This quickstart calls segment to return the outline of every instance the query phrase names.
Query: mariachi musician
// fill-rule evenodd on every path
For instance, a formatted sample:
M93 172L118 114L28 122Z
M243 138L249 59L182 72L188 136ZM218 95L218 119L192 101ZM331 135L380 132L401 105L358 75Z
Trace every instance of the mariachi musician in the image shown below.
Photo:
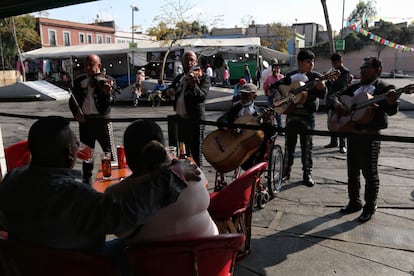
M288 73L283 79L271 85L270 89L277 86L280 91L279 85L289 86L300 82L305 84L304 86L310 88L295 96L296 98L303 97L304 99L302 104L295 105L294 109L287 114L286 121L285 151L283 171L283 181L289 181L291 170L294 160L294 155L298 134L300 138L303 178L303 182L306 186L311 187L315 184L311 176L313 164L312 161L313 136L302 133L307 130L313 130L315 127L315 114L319 105L319 99L323 99L327 91L325 84L322 81L323 77L320 73L313 71L315 57L314 53L307 49L303 49L297 54L298 69ZM276 93L276 97L281 96Z
M101 61L99 56L95 54L91 54L86 57L84 66L85 74L80 76L74 80L73 92L69 101L69 106L74 117L79 123L79 128L80 142L94 149L96 139L99 143L103 151L112 153L112 159L115 155L115 148L113 144L113 136L112 123L107 121L110 115L110 105L113 101L112 93L115 89L115 81L112 77L107 76L101 71L102 67ZM93 160L83 161L82 167L84 183L91 184L91 180L93 168Z
M330 98L331 103L330 107L337 113L345 116L351 112L349 108L341 102L341 98L348 96L354 99L367 95L374 97L380 95L385 96L383 100L378 102L376 106L368 106L366 111L374 111L373 118L370 122L361 124L354 123L351 132L358 133L374 134L379 134L380 129L387 129L387 116L396 114L398 110L398 95L394 86L386 83L379 79L382 69L382 62L378 59L374 57L364 58L360 68L360 82L351 86L346 90L335 94ZM348 189L349 203L339 211L347 214L356 212L362 209L362 204L360 198L360 170L366 180L363 211L358 220L361 222L365 222L371 219L376 210L377 197L379 189L378 160L380 149L380 142L368 136L356 136L348 137L347 169L348 179Z
M228 129L220 125L226 124L233 123L239 118L246 116L251 116L257 118L257 124L262 120L262 125L265 132L265 136L269 137L274 133L271 133L275 130L271 121L271 114L265 109L256 106L254 101L257 95L257 86L251 83L247 83L240 87L239 92L240 100L232 106L230 110L225 113L220 117L216 120L220 129ZM261 142L263 143L258 147L257 151L252 154L241 166L243 170L247 170L254 165L262 161L265 153L266 147L265 143Z
M179 140L175 142L184 142L187 147L187 154L192 157L198 166L202 167L201 144L201 139L204 135L204 125L200 124L201 120L205 120L205 103L210 87L210 81L207 75L203 73L198 63L198 59L196 55L193 51L186 51L182 58L184 72L176 76L172 83L169 86L166 92L174 101L174 107L177 117L177 137L172 137Z

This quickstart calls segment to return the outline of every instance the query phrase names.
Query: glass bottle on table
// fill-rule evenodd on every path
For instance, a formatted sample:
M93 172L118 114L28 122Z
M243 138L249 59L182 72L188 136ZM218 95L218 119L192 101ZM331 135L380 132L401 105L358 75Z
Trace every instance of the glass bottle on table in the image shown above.
M186 151L186 147L184 142L179 142L179 154L178 158L181 159L187 159L188 157Z

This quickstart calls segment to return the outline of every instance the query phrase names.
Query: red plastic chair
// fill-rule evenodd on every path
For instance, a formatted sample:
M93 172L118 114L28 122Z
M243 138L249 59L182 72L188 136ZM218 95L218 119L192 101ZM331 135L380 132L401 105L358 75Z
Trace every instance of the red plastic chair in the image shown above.
M144 244L136 245L126 249L125 255L131 272L135 275L158 276L170 275L191 276L199 275L200 276L232 276L237 252L246 238L240 234L225 234L210 237L185 240L176 240L153 242Z
M29 164L30 160L30 154L28 146L28 141L27 139L16 143L9 146L4 149L6 162L8 171L21 166Z
M266 162L261 162L245 172L222 190L218 192L214 192L210 194L210 204L208 210L218 229L221 234L228 233L240 233L246 235L246 240L244 244L240 249L238 257L244 256L250 254L251 226L252 214L253 210L256 188L257 183L260 181L261 174L266 171L268 163Z
M67 250L28 245L5 239L0 239L0 275L5 276L30 276L34 275L49 276L74 276L72 275L81 276L97 275L102 276L115 276L120 274L113 264L111 259L100 255L87 252Z

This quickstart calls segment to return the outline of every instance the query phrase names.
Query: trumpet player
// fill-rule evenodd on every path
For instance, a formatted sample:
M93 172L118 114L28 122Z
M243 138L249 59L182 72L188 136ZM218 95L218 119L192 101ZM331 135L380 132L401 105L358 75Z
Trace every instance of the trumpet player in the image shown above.
M177 115L177 137L174 137L179 141L184 142L187 146L187 154L192 157L199 167L201 165L201 145L204 129L204 125L200 125L200 121L205 119L205 103L210 86L210 81L207 75L203 73L198 63L197 55L192 51L188 51L184 53L182 60L184 72L175 77L167 92L172 99L174 99L174 109Z
M112 95L115 85L114 79L106 75L101 71L102 67L101 60L99 56L95 54L90 54L85 59L84 67L85 73L74 80L74 85L72 89L73 93L69 101L69 106L74 118L79 122L79 128L80 142L94 149L96 140L98 141L103 151L112 153L113 158L115 150L113 143L113 139L112 123L107 121L110 116L110 105L113 99ZM93 160L83 161L82 168L84 183L91 184L91 180L93 168Z

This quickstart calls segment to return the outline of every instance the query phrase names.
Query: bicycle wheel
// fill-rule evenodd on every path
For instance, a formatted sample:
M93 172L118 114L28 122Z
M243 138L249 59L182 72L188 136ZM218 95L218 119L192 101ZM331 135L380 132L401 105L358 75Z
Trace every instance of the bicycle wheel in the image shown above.
M276 144L275 140L273 144L270 148L269 156L268 161L269 167L268 165L267 174L268 187L269 195L273 198L275 194L275 193L279 192L282 186L282 181L283 159L283 155L281 146Z

